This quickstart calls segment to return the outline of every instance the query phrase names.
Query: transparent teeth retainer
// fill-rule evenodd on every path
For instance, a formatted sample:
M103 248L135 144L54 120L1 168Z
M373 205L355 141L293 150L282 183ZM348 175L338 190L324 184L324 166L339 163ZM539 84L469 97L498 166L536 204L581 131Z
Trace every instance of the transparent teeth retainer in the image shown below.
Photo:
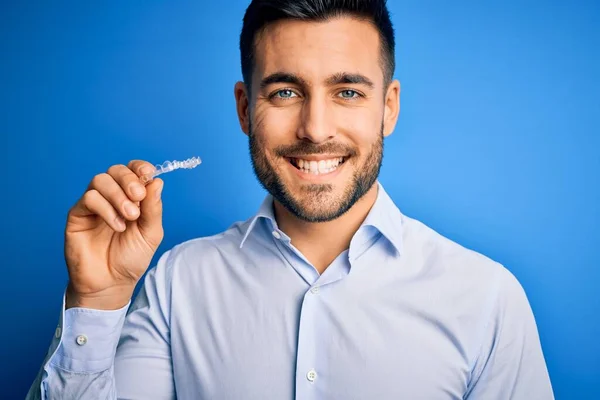
M193 157L183 161L166 161L162 164L155 165L155 171L141 176L140 180L142 184L146 185L152 181L156 177L162 174L170 172L179 169L191 169L196 167L201 164L202 160L198 157Z

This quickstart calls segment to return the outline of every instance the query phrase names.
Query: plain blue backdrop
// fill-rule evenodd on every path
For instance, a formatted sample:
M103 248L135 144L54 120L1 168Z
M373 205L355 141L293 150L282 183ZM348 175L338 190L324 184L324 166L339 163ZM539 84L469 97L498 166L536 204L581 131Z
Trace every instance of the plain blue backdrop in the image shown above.
M517 1L495 2L389 1L397 36L397 77L402 83L402 109L396 132L386 140L381 181L404 213L421 220L441 233L506 265L521 281L533 307L556 396L560 399L600 399L600 297L596 289L600 281L600 155L600 6L595 1ZM247 1L156 2L4 2L0 10L0 125L2 166L0 208L2 227L0 293L1 308L0 395L2 399L23 398L42 361L57 322L67 276L63 258L63 232L67 211L84 191L90 179L113 164L140 158L156 163L199 155L205 163L194 171L178 171L165 177L164 206L165 239L158 254L187 239L216 233L255 213L264 195L251 170L246 137L240 132L234 108L233 85L241 77L237 39Z

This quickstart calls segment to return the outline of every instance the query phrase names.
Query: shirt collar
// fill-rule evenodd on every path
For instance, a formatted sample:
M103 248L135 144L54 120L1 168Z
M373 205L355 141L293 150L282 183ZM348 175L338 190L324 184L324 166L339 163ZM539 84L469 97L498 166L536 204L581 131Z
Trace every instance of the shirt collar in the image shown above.
M398 253L402 253L402 214L384 189L381 183L377 182L378 188L376 201L358 231L367 226L372 227L379 231L394 247ZM277 227L273 209L273 195L267 194L258 211L250 221L240 243L240 248L242 248L246 240L256 225L260 218L270 221L272 230Z
M250 234L253 230L256 224L261 218L270 221L273 228L276 227L276 222L273 209L273 195L267 194L260 207L258 211L255 215L250 221L240 243L240 248L242 248L246 240Z
M402 254L403 217L400 211L384 189L382 185L378 182L378 189L376 201L359 229L359 231L366 227L370 227L374 228L382 234L393 246L398 253Z

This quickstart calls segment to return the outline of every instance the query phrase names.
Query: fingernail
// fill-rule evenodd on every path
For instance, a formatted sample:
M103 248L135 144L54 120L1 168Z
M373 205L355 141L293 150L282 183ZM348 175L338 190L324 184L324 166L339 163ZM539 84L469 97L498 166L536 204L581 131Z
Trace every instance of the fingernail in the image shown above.
M114 221L114 222L116 226L119 230L123 230L126 228L124 220L119 216L117 216Z
M163 188L162 184L159 188L158 187L155 193L155 199L160 199L162 190Z
M132 203L126 203L125 206L125 210L128 215L132 217L135 217L138 213L138 208Z

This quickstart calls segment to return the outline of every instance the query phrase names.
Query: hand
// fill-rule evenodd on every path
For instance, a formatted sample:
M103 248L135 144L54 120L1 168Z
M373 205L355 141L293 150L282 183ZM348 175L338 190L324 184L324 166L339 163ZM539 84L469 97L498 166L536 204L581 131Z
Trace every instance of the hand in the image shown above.
M112 165L106 173L96 175L92 180L86 192L69 212L65 232L65 257L69 275L69 281L66 297L66 308L81 307L100 309L117 309L125 306L130 299L136 284L148 268L152 258L163 238L161 193L163 186L162 179L155 179L146 186L142 185L138 177L154 170L153 164L135 159L127 165Z

